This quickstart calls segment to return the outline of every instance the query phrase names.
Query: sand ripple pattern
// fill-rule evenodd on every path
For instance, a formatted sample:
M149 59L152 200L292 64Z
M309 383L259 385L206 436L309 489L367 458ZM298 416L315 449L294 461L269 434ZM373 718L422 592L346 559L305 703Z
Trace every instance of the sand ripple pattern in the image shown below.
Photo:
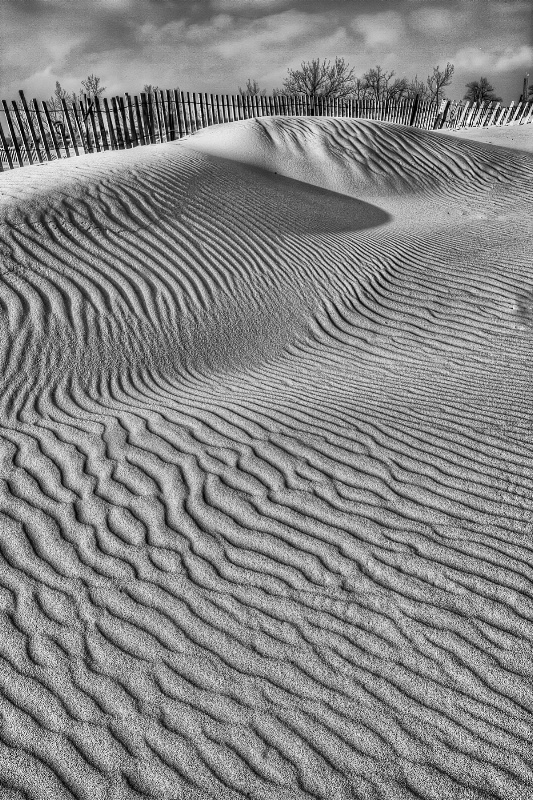
M0 796L14 800L208 800L332 800L533 799L533 421L532 406L533 278L530 267L532 157L380 122L275 118L221 126L182 142L31 168L0 175Z

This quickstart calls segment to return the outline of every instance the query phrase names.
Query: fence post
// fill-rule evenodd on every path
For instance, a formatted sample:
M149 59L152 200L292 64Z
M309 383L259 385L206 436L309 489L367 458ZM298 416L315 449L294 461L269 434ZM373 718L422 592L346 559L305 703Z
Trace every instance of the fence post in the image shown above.
M73 99L71 106L74 119L78 132L80 139L80 143L84 153L90 152L89 141L86 148L84 137L82 125L80 115L78 114L78 110L76 106L76 103ZM81 112L81 105L80 110Z
M30 164L32 165L34 161L30 146L25 132L19 110L16 101L12 101L13 108L16 120L24 146L26 150L27 156Z
M118 149L118 142L116 134L113 125L111 115L107 98L103 98L104 109L108 126L109 133L110 147L112 149Z
M19 90L19 95L20 97L24 115L27 123L30 134L31 139L33 143L39 162L42 163L43 161L38 144L37 138L31 117L23 91L24 90Z
M182 124L182 117L180 107L180 98L179 94L178 89L174 89L174 98L175 100L177 117L179 138L182 138L185 134Z
M60 149L55 135L54 128L53 124L51 120L50 114L45 101L42 101L43 112L47 123L52 143L56 153L57 159L60 159L61 157Z
M1 123L0 124L0 139L3 148L6 154L7 159L9 168L12 169L14 168L10 153L9 148ZM3 166L0 162L1 169L3 172ZM1 158L0 161L1 163Z
M41 137L48 162L52 160L52 156L49 147L46 137L46 133L44 127L39 111L37 100L35 99L32 100Z
M117 102L121 117L123 126L125 145L127 149L133 147L129 133L127 123L125 106L123 96L117 96Z
M188 90L187 93L187 104L188 110L189 128L190 128L189 132L190 134L194 133L193 126L194 128L193 123L192 108L190 94Z
M141 101L141 106L143 121L143 127L145 143L149 144L153 143L151 130L149 113L148 109L147 96L143 91L140 95Z
M96 151L100 152L102 148L101 148L96 125L96 121L94 112L95 104L95 97L92 98L85 95L85 100L87 108L87 114L89 115Z
M91 121L91 127L93 132L94 144L96 148L96 152L99 153L102 149L100 145L100 140L98 136L98 132L96 129L96 119L94 115L94 97L89 97L89 99L85 101L87 104L87 112Z
M530 122L533 112L533 99L528 105L528 109L527 113L524 117L523 122L522 120L521 124L530 124Z
M95 95L94 101L96 109L96 117L104 151L110 150L110 147L108 141L101 109L99 98ZM78 155L77 148L75 144L74 144L76 151L76 155Z
M197 132L200 128L200 123L198 115L197 103L196 98L196 93L194 92L192 93L194 112L194 118L195 120L196 130Z
M75 135L68 111L65 98L62 98L61 102L68 128L69 134L74 151L78 157L79 153L75 139ZM70 157L69 149L65 143L65 148L67 157Z
M10 114L6 101L2 100L2 106L3 106L10 134L20 167L24 166L23 165L23 161L20 146L17 140L17 135Z
M419 103L419 94L416 94L415 98L414 99L412 108L409 122L409 126L414 126L415 121Z
M181 108L183 114L184 136L191 134L190 122L188 121L187 110L185 102L185 96L184 92L180 90L179 94L180 98Z
M131 137L131 141L132 147L139 146L140 144L139 137L136 130L133 112L133 106L132 102L131 97L129 93L125 93L126 102L128 110L128 116L130 125ZM97 114L98 112L98 106L97 108Z
M117 143L117 148L122 150L125 146L125 142L120 120L119 110L117 103L117 98L113 97L111 100L113 115L115 122L115 127Z
M138 132L138 137L139 145L142 146L147 144L144 131L140 106L138 97L136 94L133 98L135 109L135 113Z

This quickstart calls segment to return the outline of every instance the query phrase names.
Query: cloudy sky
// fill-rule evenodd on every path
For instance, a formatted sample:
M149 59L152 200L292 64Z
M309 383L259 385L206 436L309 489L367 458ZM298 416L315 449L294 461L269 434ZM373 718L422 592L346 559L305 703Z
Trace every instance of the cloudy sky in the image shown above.
M463 96L466 82L486 75L505 102L519 97L525 72L530 72L533 83L533 6L530 0L0 0L0 98L13 99L21 87L31 97L43 99L51 95L57 79L69 91L78 90L82 79L91 73L101 76L107 95L141 91L145 82L183 90L233 93L251 77L269 90L281 86L288 69L314 57L327 58L344 57L360 76L377 63L401 76L425 78L434 65L444 66L450 60L455 66L455 77L447 95L455 100Z

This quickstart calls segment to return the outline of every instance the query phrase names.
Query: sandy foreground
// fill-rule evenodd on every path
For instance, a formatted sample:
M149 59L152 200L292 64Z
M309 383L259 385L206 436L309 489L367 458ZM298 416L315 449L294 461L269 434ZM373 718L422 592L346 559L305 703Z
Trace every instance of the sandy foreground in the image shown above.
M0 174L0 795L1 799L166 800L242 799L525 800L533 797L533 407L531 399L533 357L532 176L531 143L491 142L365 121L271 118L215 127L180 142L82 158Z

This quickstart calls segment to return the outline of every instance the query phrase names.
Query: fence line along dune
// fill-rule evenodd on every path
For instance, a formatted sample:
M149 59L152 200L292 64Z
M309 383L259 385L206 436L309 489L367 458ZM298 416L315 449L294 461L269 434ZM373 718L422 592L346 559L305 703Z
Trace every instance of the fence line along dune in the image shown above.
M532 155L384 121L275 117L215 126L188 139L33 166L0 174L0 487L0 793L10 797L96 800L250 798L259 800L456 798L518 800L532 796L533 650L532 549L532 381L533 291L530 250Z
M500 102L459 103L444 99L441 103L421 100L419 95L392 102L369 99L338 98L299 94L294 96L222 95L181 91L175 89L107 98L84 96L83 100L67 102L64 98L52 107L49 102L27 101L21 89L19 101L3 102L0 111L0 171L79 155L167 142L186 137L210 126L247 119L277 116L288 117L335 117L384 121L425 129L458 130L526 125L532 121L533 100L503 107Z

